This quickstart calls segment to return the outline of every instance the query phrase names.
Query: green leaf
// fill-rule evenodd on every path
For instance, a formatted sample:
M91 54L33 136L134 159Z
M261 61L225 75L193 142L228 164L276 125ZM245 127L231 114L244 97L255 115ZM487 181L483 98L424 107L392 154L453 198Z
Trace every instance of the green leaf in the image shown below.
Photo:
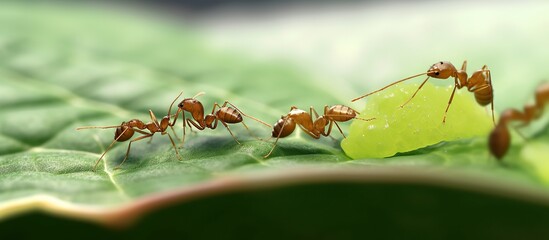
M368 234L401 237L409 233L429 233L432 237L467 236L494 238L501 236L495 229L507 229L517 236L539 235L548 232L544 224L549 217L546 168L540 159L545 157L546 132L536 135L533 143L520 141L514 136L514 144L503 165L488 156L485 136L441 143L383 159L371 158L349 159L339 147L340 136L315 140L298 130L290 136L279 141L271 157L264 159L273 142L258 141L240 125L232 125L231 129L242 144L237 144L224 128L187 133L184 148L180 149L182 160L178 160L168 138L157 134L150 144L145 140L133 143L129 157L120 170L113 170L124 159L128 142L117 143L106 155L97 172L92 171L93 165L113 139L114 129L74 130L80 126L110 126L136 118L147 121L149 108L159 117L167 115L168 106L181 90L186 98L204 90L207 94L199 97L209 112L214 103L228 100L246 113L273 124L294 105L306 110L310 105L320 110L324 105L351 104L350 99L391 81L426 69L399 61L410 60L411 52L402 53L403 58L390 61L372 57L363 63L370 71L387 69L376 64L388 64L393 75L384 77L379 82L365 81L363 72L353 71L346 77L335 79L320 64L314 68L284 61L258 60L235 48L223 50L213 44L217 37L165 20L152 20L139 12L122 13L118 11L78 4L66 6L18 3L3 3L0 9L0 212L0 233L31 237L64 233L69 236L82 235L95 238L116 235L146 238L169 230L195 238L340 238L352 238L362 234L364 226L370 226ZM497 109L523 104L531 93L532 83L517 86L506 73L499 61L493 61L492 76L502 76L496 86ZM265 138L270 137L271 130L245 117L252 134ZM421 54L432 47L438 50L437 39L420 39ZM370 55L381 57L395 49L382 49L373 44ZM451 121L460 121L460 105L455 105ZM441 57L431 55L425 62L416 59L412 62L427 65ZM392 39L376 38L383 45L394 46ZM516 90L519 97L514 99L499 97ZM36 226L35 231L18 232L21 226ZM461 60L460 49L447 54ZM475 64L487 62L487 57L477 56ZM181 118L175 129L181 135ZM451 131L467 131L464 125ZM457 228L469 231L455 235ZM535 74L548 73L541 67ZM342 124L345 133L349 125Z
M107 153L97 172L91 171L94 163L113 139L114 129L92 129L76 131L79 126L111 126L135 118L149 121L148 109L152 109L159 118L167 113L169 104L181 90L187 98L203 90L207 94L197 98L205 104L206 112L217 102L229 100L247 114L273 123L293 105L304 105L310 102L337 102L336 97L312 86L313 79L287 64L257 63L232 54L211 52L201 41L172 26L161 26L126 16L121 19L111 13L96 23L96 13L77 8L71 13L64 9L20 5L7 5L0 14L4 22L17 22L18 27L5 23L0 30L6 33L1 57L2 95L4 106L0 116L0 131L3 141L0 158L2 178L0 196L0 216L9 217L17 205L16 212L34 209L37 203L70 204L72 212L77 215L89 205L99 209L130 203L139 198L170 190L197 187L217 179L233 178L241 173L303 165L340 162L348 159L340 149L337 141L329 139L313 141L300 132L280 141L271 158L266 160L262 158L270 149L273 144L254 139L241 124L230 127L242 144L237 144L220 123L218 129L187 133L184 149L180 149L183 161L178 161L167 137L157 135L149 145L146 140L133 143L127 162L118 170L113 170L124 158L128 142L118 143ZM254 135L268 138L271 129L245 118ZM311 96L295 100L286 97L302 95L300 89L309 89ZM115 30L134 21L123 35ZM30 8L34 14L28 16L21 10L23 6ZM263 91L285 92L283 94L264 94ZM181 136L181 117L176 132ZM83 23L87 29L79 28ZM35 38L42 33L45 37Z

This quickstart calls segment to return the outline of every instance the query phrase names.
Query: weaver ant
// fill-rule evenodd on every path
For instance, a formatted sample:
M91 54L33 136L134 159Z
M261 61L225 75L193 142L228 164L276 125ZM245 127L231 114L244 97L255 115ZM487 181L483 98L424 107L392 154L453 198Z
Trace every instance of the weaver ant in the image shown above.
M400 106L402 108L413 99L418 92L420 90L430 77L441 79L446 79L453 77L455 81L454 87L443 117L443 123L445 123L448 110L452 102L456 89L460 89L466 87L469 92L473 92L476 100L479 105L484 106L491 104L492 118L495 126L495 123L493 97L494 92L492 87L490 71L485 64L481 69L476 71L468 78L466 71L467 61L464 61L461 70L457 70L451 62L441 61L432 65L427 72L414 75L400 80L390 84L380 89L356 98L351 101L354 102L370 95L381 91L389 87L404 81L423 75L427 75L427 78L423 81L419 87L414 93L410 99Z
M508 127L509 122L514 121L519 121L523 123L518 127L522 127L528 125L533 120L541 117L546 103L549 102L549 82L541 85L536 89L535 96L535 102L532 104L525 105L523 112L515 109L508 109L503 112L496 127L494 128L489 137L489 148L492 154L499 160L504 156L509 148L511 136Z
M123 161L113 169L118 169L125 162L128 157L132 143L144 139L153 137L155 133L160 133L162 136L167 134L177 155L178 159L181 159L180 155L170 134L166 131L168 127L172 127L172 132L175 122L170 123L170 114L171 108L175 102L182 94L181 92L178 97L172 101L167 115L158 121L154 113L150 110L148 111L152 122L145 123L138 119L132 119L127 122L123 122L118 126L88 126L75 128L76 130L97 128L103 129L116 128L114 140L112 142L96 162L92 170L95 171L97 166L101 160L114 144L116 142L123 142L129 140L136 132L142 134L142 135L130 141Z
M242 116L245 116L262 124L270 128L270 125L256 118L244 113L234 105L226 100L223 105L215 103L210 114L205 115L203 104L195 98L204 94L204 92L200 92L193 97L183 99L178 105L178 109L173 120L172 125L175 124L180 112L182 113L183 119L183 131L182 146L184 142L186 133L186 126L187 124L192 131L192 125L199 130L203 130L206 128L215 129L219 122L226 128L236 142L240 145L240 143L229 128L228 124L242 123L245 128L253 135L246 124L244 122ZM185 118L185 112L189 112L193 118Z
M324 109L324 115L319 116L315 109L311 106L309 113L294 106L292 106L290 111L287 115L283 116L273 125L272 137L277 137L272 148L264 158L269 157L275 148L279 139L287 136L294 132L297 124L303 131L313 138L318 139L322 136L329 136L332 130L334 123L345 139L345 136L337 122L345 122L354 119L360 119L365 121L369 121L376 118L366 119L358 118L359 113L355 110L347 106L341 105L335 105L331 107L325 106ZM310 116L314 113L316 118L313 123L312 116ZM326 125L329 128L326 130Z

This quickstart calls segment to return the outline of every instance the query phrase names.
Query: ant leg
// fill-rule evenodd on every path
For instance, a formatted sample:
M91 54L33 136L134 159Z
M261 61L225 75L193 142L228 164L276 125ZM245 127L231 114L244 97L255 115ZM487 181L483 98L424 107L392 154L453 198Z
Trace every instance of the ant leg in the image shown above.
M131 147L131 144L136 141L142 140L143 139L148 138L153 136L153 134L149 134L147 135L141 136L137 138L130 141L129 143L125 157L121 163L113 169L115 169L115 170L120 168L120 167L127 159L128 158Z
M144 130L134 129L134 131L144 135L148 135L153 134L153 133L142 131ZM150 144L152 142L153 136L151 136L151 139L146 143Z
M174 118L172 122L170 123L168 123L168 127L169 125L171 129L177 141L178 140L179 142L179 138L177 134L176 133L175 129L173 128L175 125L175 124L180 112L180 109L178 109L175 115L167 115L171 117L173 116ZM170 114L169 112L168 114ZM171 110L171 107L170 108ZM183 114L184 116L184 113Z
M467 60L464 60L464 61L461 68L462 71L466 71L467 65Z
M182 160L178 150L170 134L169 133L165 133L167 134L169 138L176 153L177 157L180 161Z
M97 171L96 170L97 165L98 165L101 160L114 144L117 140L117 139L113 140L112 142L105 151L96 162L93 168L93 172ZM123 134L119 135L122 136L122 135Z
M492 118L494 126L496 126L494 111L494 103L492 99L491 108Z
M485 64L483 68L482 68L485 72L486 73L490 88L491 88L492 94L491 110L492 114L492 118L494 126L496 125L494 111L494 96L493 98L494 92L491 79L491 74L490 70L486 69L487 66Z
M446 109L443 117L443 124L444 124L446 119L447 113L451 104L453 100L454 96L457 86L456 84L454 87L450 98Z
M335 137L330 136L331 130L332 132L333 124L334 123L336 122L334 121L330 121L330 124L326 133L323 134L323 135L331 138L332 140L337 142L337 139L333 138ZM344 137L345 139L345 135L343 135Z
M186 135L186 121L185 112L182 112L182 118L183 116L182 122L182 126L183 130L182 128L183 135L181 141L181 147L185 146L184 145L184 143Z
M212 125L211 129L216 129L218 125L218 123L220 120L216 118L215 119Z
M229 124L227 124L224 122L220 120L220 121L226 128L235 141L239 144L240 144L240 143L234 135L230 129L228 125Z
M494 126L494 127L496 126L494 110L494 106L493 89L491 84L488 84L474 90L474 92L478 92L484 90L488 88L490 88L490 91L492 91L492 100L490 104L491 106L491 110L492 118Z
M158 129L161 129L161 127L153 111L149 109L149 113L152 121ZM153 139L153 136L151 136L149 141L148 142L149 145L152 141ZM169 126L169 121L168 124ZM173 105L173 102L172 103ZM173 128L172 129L173 131Z
M318 134L314 133L309 130L305 128L301 125L299 123L299 127L307 134L315 139L319 139L320 138L320 134Z
M193 120L189 118L189 119L186 118L184 112L183 114L183 124L182 122L183 128L183 135L181 143L181 147L183 147L186 135L186 126L188 125L192 133L193 131L192 125L193 127L194 125L197 129L202 130L205 128L203 127L202 127L197 123L193 121Z
M161 128L159 123L153 111L149 109L149 113L152 121L152 123L154 123L156 127L160 129ZM148 140L148 144L150 144L152 142L153 138L151 135L149 142ZM168 124L169 126L169 123Z
M335 123L335 121L330 121L330 123L328 127L328 130L324 133L322 134L325 136L329 136L331 132L333 127L333 123Z
M314 112L315 118L319 118L319 114L317 112L313 107L312 105L310 108L310 115L312 116ZM326 105L325 108L327 107ZM326 110L325 111L326 113Z
M185 119L183 126L183 136L181 145L183 148L184 140L185 142L186 131L186 127L187 125L193 134L194 132L192 126L196 127L198 130L202 130L205 128L202 128L199 124L195 122L190 119Z
M316 119L318 120L320 117L316 110L311 106L310 109L310 115L312 116L314 112L314 114ZM323 131L319 133L324 136L328 136L330 134L326 134L324 127L322 130ZM326 115L328 108L327 104L324 108L324 116L327 116L327 113ZM317 120L313 121L314 122Z
M96 162L93 168L94 173L96 171L97 166L101 160L105 155L112 147L116 141L118 141L120 137L124 135L124 133L130 128L125 128L121 134L116 138L115 138L105 151Z
M216 108L220 107L219 108L225 107L227 102L224 103L223 106L221 106L216 102L215 102L213 107L212 110L211 114L215 114L214 113L216 109Z
M152 111L152 110L149 109L149 113L152 121L157 127L160 127L160 124L159 124L155 115Z
M518 126L515 126L514 129L521 138L523 138L524 141L526 141L529 139L521 132L520 128L524 127L526 125L522 125Z
M279 140L283 130L286 125L288 119L288 115L284 118L284 122L279 132L271 150L269 151L267 155L264 156L264 158L268 158L271 155L275 148L278 141Z
M187 123L190 124L189 127L192 131L192 129L191 125L192 125L198 129L199 130L203 130L206 128L199 125L201 124L199 124L191 119L186 119Z
M337 122L333 121L341 134L342 134L343 137L346 138L345 134L343 133L341 128L340 127Z
M418 88L414 93L410 99L408 99L405 103L400 106L402 108L406 105L415 97L418 92L424 85L426 83L430 77L427 77L421 84Z
M180 139L177 134L174 128L172 127L174 126L170 126L171 129L173 134L174 134L174 136L178 142Z
M246 129L252 137L256 138L257 140L264 141L264 139L262 139L256 136L249 128L244 122L243 120L242 122L241 122Z

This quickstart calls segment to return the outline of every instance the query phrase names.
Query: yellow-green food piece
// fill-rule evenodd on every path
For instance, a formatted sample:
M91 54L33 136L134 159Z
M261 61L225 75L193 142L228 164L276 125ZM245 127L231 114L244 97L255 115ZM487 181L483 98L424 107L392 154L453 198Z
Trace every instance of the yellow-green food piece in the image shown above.
M521 151L521 159L523 160L532 166L535 173L544 183L549 183L549 161L547 161L549 158L549 144L542 142L532 142L523 147Z
M474 99L473 93L468 92L465 88L457 90L447 115L445 125L442 121L452 90L453 86L442 87L433 85L427 82L414 98L403 108L399 107L406 102L418 88L419 84L406 84L394 86L368 97L361 101L366 103L366 107L360 113L360 118L370 118L374 117L377 119L370 121L363 121L356 118L351 125L347 138L342 141L341 146L347 155L354 159L365 158L380 158L392 156L400 152L407 152L444 141L450 141L481 136L486 136L493 127L490 108L478 105Z

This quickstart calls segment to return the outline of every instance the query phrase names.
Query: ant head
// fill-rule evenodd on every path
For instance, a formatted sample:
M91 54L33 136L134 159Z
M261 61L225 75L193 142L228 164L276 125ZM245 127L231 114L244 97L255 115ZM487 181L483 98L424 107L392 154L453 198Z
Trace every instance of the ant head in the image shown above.
M192 107L193 106L199 102L199 101L193 98L186 98L178 104L178 108L188 111L190 111L190 110Z
M455 67L449 62L445 61L441 61L432 65L427 72L427 75L431 77L442 79L446 79L454 75L457 71Z

